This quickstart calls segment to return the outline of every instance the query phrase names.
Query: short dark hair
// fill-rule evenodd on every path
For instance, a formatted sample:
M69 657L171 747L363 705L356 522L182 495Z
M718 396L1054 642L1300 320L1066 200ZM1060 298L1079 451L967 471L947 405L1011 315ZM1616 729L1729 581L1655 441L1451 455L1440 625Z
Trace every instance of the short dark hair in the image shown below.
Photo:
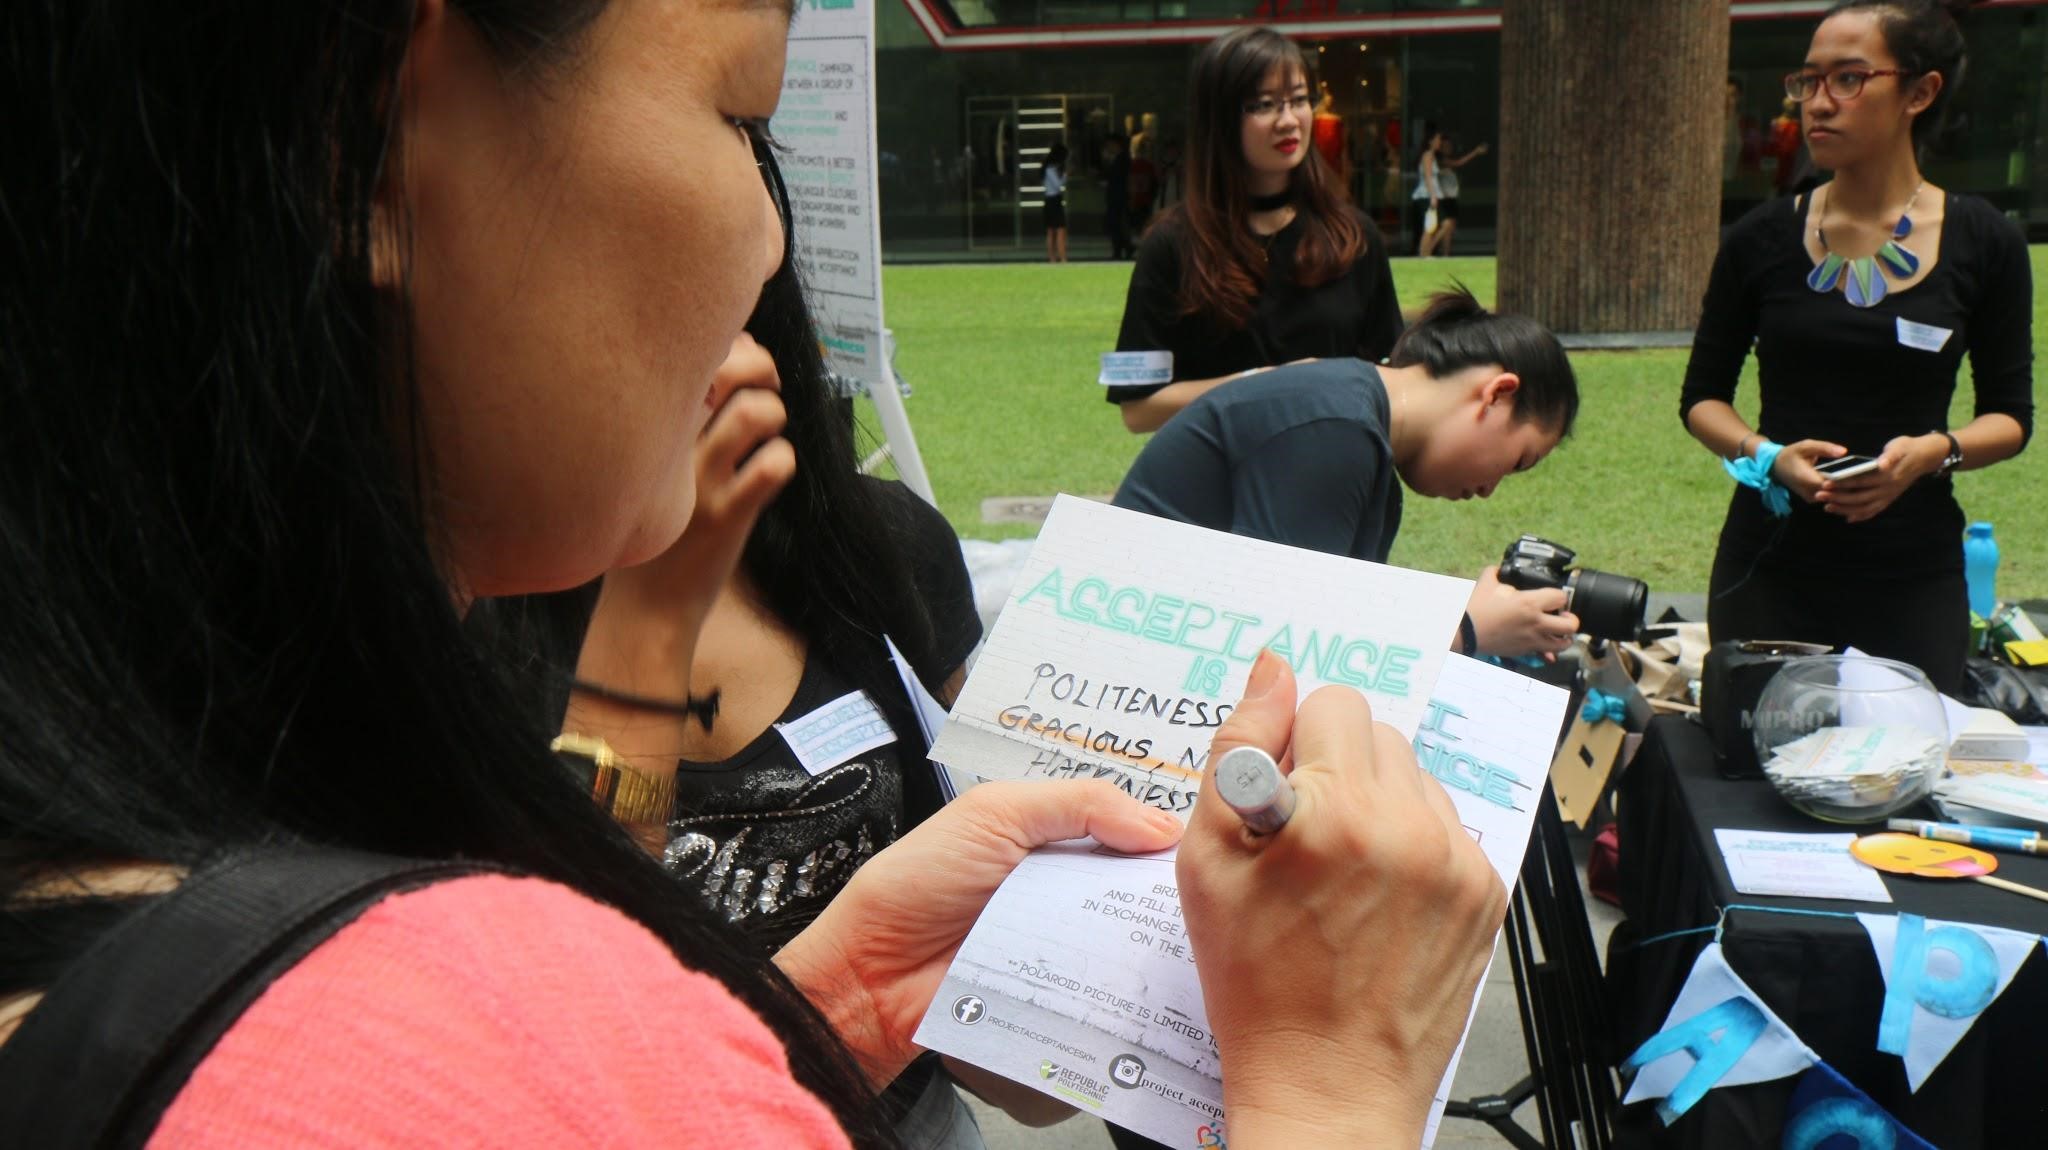
M1497 365L1521 378L1512 403L1518 419L1538 421L1569 436L1579 405L1577 383L1568 357L1553 332L1527 316L1491 313L1460 283L1450 289L1433 294L1422 316L1401 336L1389 359L1391 367L1421 366L1436 379L1470 367Z
M1919 75L1939 73L1943 84L1930 106L1916 118L1912 126L1914 144L1923 149L1936 138L1944 127L1951 98L1962 83L1967 65L1967 45L1957 19L1978 0L1840 0L1823 16L1823 21L1843 12L1863 11L1875 14L1887 46L1901 69Z

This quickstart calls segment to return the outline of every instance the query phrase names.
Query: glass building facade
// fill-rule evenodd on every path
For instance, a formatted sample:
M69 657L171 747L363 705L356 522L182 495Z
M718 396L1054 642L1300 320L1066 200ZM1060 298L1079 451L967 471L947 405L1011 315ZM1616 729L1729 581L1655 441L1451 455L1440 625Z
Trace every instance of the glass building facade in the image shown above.
M877 0L877 97L883 246L888 261L1043 258L1041 164L1054 141L1068 144L1070 249L1076 259L1107 256L1103 142L1114 132L1132 138L1133 185L1152 188L1154 209L1175 201L1189 67L1200 44L1242 22L1268 23L1295 38L1311 56L1328 101L1316 134L1327 155L1341 158L1353 200L1374 216L1398 252L1413 250L1405 208L1417 182L1417 141L1431 124L1447 130L1459 155L1498 138L1500 10L1476 0ZM2048 0L1995 0L1970 14L1970 72L1950 112L1950 127L1926 165L1929 178L1946 188L1980 194L2021 222L2035 241L2048 240ZM1774 122L1782 112L1781 76L1798 65L1825 0L1734 0L1722 167L1724 217L1730 219L1809 174L1795 136ZM1497 150L1462 167L1457 255L1493 251L1497 199Z

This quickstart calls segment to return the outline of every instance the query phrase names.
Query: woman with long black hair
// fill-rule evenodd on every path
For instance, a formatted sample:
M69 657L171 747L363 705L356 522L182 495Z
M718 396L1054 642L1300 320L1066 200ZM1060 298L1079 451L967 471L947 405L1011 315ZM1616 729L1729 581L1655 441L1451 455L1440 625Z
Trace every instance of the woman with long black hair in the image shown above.
M1728 230L1710 278L1681 397L1681 415L1695 439L1726 460L1738 479L1710 577L1709 625L1716 638L1805 640L1850 647L1917 665L1943 691L1960 691L1969 632L1962 550L1963 517L1950 476L2014 457L2029 438L2033 405L2031 279L2026 245L2017 228L1984 200L1928 184L1919 161L1963 79L1967 46L1950 8L1927 0L1844 0L1817 27L1802 67L1786 77L1814 163L1834 176L1807 195L1765 203ZM1732 406L1738 375L1753 343L1758 361L1762 413L1753 430ZM1950 403L1965 354L1972 363L1975 418L1951 428ZM1855 475L1832 479L1820 466L1855 452L1876 462Z
M460 626L475 598L557 591L664 553L705 505L704 580L716 586L772 485L773 442L697 490L696 443L714 378L763 374L736 338L785 242L752 145L779 98L789 10L778 5L542 0L121 5L47 0L0 9L0 97L11 117L0 195L0 548L0 1041L0 1128L24 1145L847 1145L889 1145L871 1096L917 1053L910 1038L965 931L1018 859L1036 844L1090 833L1116 850L1161 849L1180 831L1108 786L981 786L871 861L818 919L767 961L641 850L557 757L527 669ZM1241 1144L1300 1144L1302 1101L1370 1075L1385 1087L1316 1116L1322 1132L1418 1131L1501 917L1505 896L1443 799L1359 702L1320 692L1301 706L1270 658L1223 739L1291 753L1303 807L1281 848L1249 842L1219 803L1198 804L1179 863L1191 939L1201 950ZM1327 948L1229 927L1282 892L1316 919ZM1306 1069L1255 1036L1319 1027L1345 1036ZM1338 1011L1250 976L1282 962L1337 996ZM1384 928L1429 917L1431 932Z
M1341 181L1309 144L1312 108L1309 71L1300 47L1272 28L1252 27L1228 33L1202 48L1191 73L1185 200L1150 229L1140 244L1116 346L1119 352L1169 352L1171 380L1164 384L1110 387L1106 399L1121 406L1125 425L1133 432L1154 431L1199 396L1235 376L1304 358L1355 357L1376 363L1390 352L1403 327L1383 239L1374 225L1347 201Z
M713 383L710 424L699 443L700 490L717 486L714 470L743 459L786 483L755 523L734 576L705 603L697 521L665 555L564 596L576 642L557 659L572 667L565 729L605 743L650 776L674 777L674 802L658 844L666 867L700 892L707 905L771 956L810 923L870 858L937 811L946 797L926 750L911 682L943 706L956 696L981 628L959 542L943 516L902 484L859 474L853 419L831 384L793 260L784 260L750 319L743 354L772 359L770 369ZM1070 1116L1072 1108L972 1068L927 1054L886 1089L881 1106L906 1148L979 1147L978 1127L948 1081L957 1078L1023 1121L1039 1125ZM748 423L742 404L779 399L794 473L758 454L776 425ZM814 754L791 730L862 731L829 756ZM697 635L687 662L677 657L678 633Z

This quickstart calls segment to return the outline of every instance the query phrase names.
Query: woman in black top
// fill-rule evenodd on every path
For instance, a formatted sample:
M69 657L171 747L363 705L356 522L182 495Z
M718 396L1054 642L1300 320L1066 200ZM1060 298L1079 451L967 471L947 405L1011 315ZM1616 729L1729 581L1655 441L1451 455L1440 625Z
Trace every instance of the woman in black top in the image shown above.
M903 485L859 475L851 419L833 395L794 265L785 260L747 325L760 343L734 352L765 360L754 373L722 372L706 401L715 408L700 443L699 516L673 549L650 563L609 573L600 592L577 592L589 624L577 661L565 730L597 737L647 771L673 774L674 804L660 847L663 863L769 956L810 924L865 863L944 804L906 676L944 705L956 695L982 629L958 539L942 515ZM982 1138L936 1055L919 1058L883 1092L882 1109L906 1150L979 1150ZM702 546L692 535L726 530L728 476L782 486L751 531L735 575L712 595L702 585ZM1029 1124L1057 1121L1073 1111L1037 1093L951 1061L955 1076ZM676 658L678 630L697 635L687 658Z
M1681 413L1692 434L1719 456L1746 461L1795 496L1783 518L1767 508L1773 492L1737 487L1711 575L1709 623L1716 638L1784 638L1850 645L1920 666L1945 691L1959 688L1969 633L1961 547L1963 520L1948 473L1995 464L2020 452L2031 428L2031 280L2025 243L2016 229L1981 199L1950 194L1923 181L1915 146L1934 130L1965 62L1962 37L1949 13L1925 0L1852 0L1836 6L1816 31L1803 69L1787 78L1815 162L1836 176L1807 197L1762 205L1729 230L1715 263L1684 384ZM1762 405L1758 429L1750 430L1729 402L1751 341L1757 346ZM1964 353L1972 359L1976 418L1949 429L1946 416ZM1815 465L1851 452L1877 458L1875 471L1828 481Z
M1111 387L1106 398L1122 407L1125 425L1135 433L1155 430L1200 394L1239 373L1305 358L1356 356L1374 363L1388 355L1403 326L1383 240L1372 223L1345 200L1341 183L1308 143L1311 109L1306 63L1297 45L1268 28L1247 28L1227 34L1205 46L1192 71L1186 200L1146 235L1139 248L1117 343L1117 350L1172 352L1172 381L1164 385Z

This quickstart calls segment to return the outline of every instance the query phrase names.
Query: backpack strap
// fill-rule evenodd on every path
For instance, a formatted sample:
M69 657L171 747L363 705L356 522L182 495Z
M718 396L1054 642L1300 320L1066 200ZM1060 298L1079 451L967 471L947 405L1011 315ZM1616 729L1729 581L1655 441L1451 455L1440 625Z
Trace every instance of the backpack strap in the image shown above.
M385 895L491 870L480 864L423 861L339 850L278 848L238 852L193 873L180 887L126 918L77 959L0 1049L0 1128L12 1144L62 1150L89 1147L142 1147L193 1071L242 1013L274 980Z

